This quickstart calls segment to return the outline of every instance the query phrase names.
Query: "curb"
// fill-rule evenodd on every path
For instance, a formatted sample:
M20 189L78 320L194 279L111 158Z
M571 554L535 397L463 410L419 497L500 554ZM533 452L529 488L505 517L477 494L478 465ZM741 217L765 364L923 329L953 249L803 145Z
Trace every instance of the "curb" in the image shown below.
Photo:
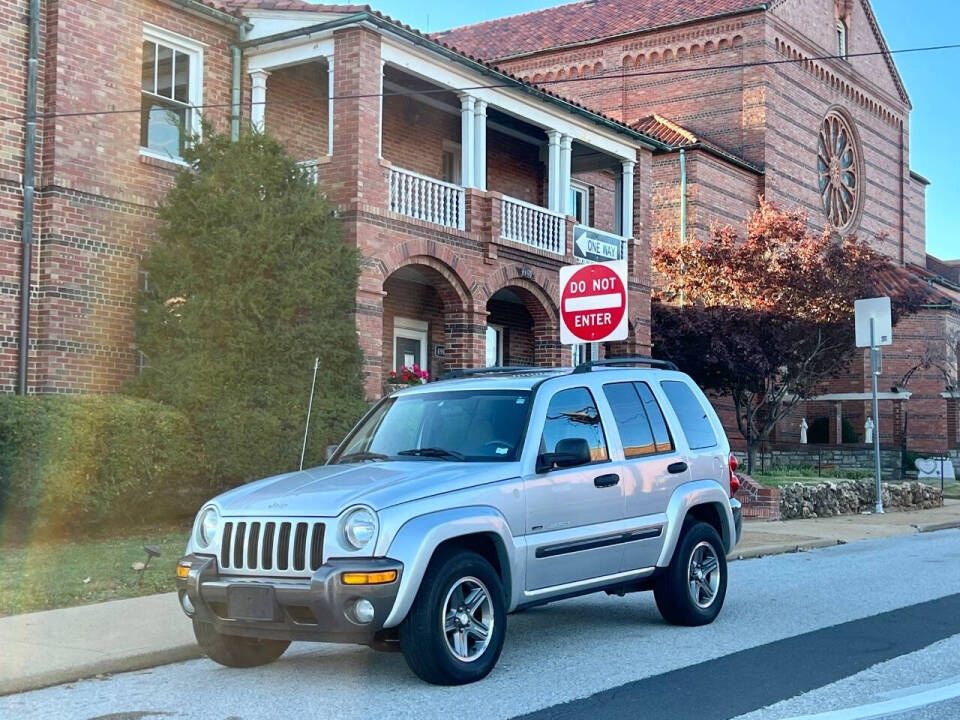
M9 679L0 680L0 696L29 691L109 674L141 670L159 666L198 658L203 656L199 646L194 643L176 646L159 650L140 653L124 657L110 658L86 663L69 668L65 668Z
M916 524L912 526L920 533L925 533L943 530L960 528L960 520L950 520L924 524Z
M772 544L746 549L739 553L735 548L734 553L728 556L729 561L753 559L766 556L804 552L814 549L830 547L845 544L843 540L835 539L821 538L798 544L794 543Z

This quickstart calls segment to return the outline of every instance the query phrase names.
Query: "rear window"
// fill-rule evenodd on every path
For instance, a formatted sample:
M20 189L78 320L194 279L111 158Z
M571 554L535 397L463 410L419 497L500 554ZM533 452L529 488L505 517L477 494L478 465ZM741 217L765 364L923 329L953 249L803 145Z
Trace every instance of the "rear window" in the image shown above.
M692 450L714 447L718 444L712 425L702 404L686 384L678 381L662 381L661 386L678 417L682 429Z
M625 458L637 457L671 450L672 446L662 414L651 392L645 383L613 383L604 385L604 392L615 418L623 446Z

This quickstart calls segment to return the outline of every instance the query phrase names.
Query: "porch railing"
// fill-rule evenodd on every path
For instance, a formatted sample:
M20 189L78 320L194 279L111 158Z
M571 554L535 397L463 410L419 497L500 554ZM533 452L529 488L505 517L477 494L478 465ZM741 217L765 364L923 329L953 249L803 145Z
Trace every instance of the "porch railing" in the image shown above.
M510 197L505 196L502 201L501 232L502 238L561 256L565 254L565 218L562 214Z
M390 211L448 227L464 229L465 192L463 187L442 181L407 170L394 167L389 170L389 207Z
M296 163L307 176L312 184L318 184L319 178L319 162L315 160L311 160L307 161L303 161Z

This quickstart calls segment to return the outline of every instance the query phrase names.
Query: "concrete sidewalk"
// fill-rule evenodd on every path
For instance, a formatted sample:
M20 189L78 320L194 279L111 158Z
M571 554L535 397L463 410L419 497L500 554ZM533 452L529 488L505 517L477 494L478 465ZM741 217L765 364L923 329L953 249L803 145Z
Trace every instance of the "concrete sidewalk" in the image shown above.
M102 674L135 670L197 657L201 654L195 643L190 622L180 609L174 592L156 595L0 618L0 695L29 690ZM745 523L742 541L730 558L741 559L806 550L859 540L898 536L960 526L960 501L948 501L945 506L934 510L773 522L754 521Z

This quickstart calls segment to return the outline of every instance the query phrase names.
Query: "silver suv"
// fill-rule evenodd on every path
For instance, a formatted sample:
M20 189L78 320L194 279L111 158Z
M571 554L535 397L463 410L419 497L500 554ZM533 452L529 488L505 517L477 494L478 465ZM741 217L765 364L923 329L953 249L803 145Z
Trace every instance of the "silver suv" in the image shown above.
M663 618L681 626L709 624L721 610L727 585L726 556L739 541L741 522L729 445L715 411L690 378L665 361L635 358L586 363L574 369L496 368L458 373L459 377L395 392L375 405L322 466L253 482L215 497L201 509L177 572L179 597L202 649L216 662L233 667L252 667L276 660L293 640L362 643L380 649L399 648L413 672L432 684L463 684L483 678L498 661L510 612L598 590L613 594L652 590Z

